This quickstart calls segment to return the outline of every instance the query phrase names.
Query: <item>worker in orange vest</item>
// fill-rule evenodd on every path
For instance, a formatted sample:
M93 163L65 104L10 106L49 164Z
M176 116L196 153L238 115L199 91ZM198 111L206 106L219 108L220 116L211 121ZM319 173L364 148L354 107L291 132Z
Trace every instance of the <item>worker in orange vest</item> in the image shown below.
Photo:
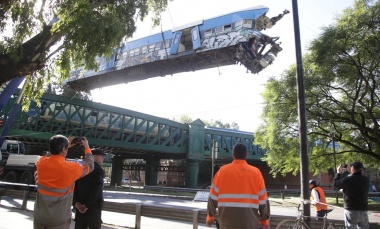
M323 189L317 185L316 181L314 180L310 180L309 183L309 187L311 191L311 200L312 198L311 204L315 205L315 207L317 215L316 216L318 221L318 218L322 218L329 212L328 210L328 206L326 202L326 198Z
M66 138L64 135L55 135L50 138L49 143L49 149L50 153L40 158L36 164L37 169L36 173L37 193L37 197L35 203L33 217L34 215L33 229L69 229L71 222L71 206L72 206L75 181L81 177L90 173L94 168L94 158L87 139L85 137L77 138L79 140L75 142L73 137ZM76 144L83 145L85 154L83 164L75 162L66 161L66 158L69 148Z
M206 225L210 227L215 219L216 211L218 207L218 221L220 229L229 229L233 228L248 229L264 229L268 228L269 208L268 198L264 180L262 175L259 169L248 164L246 160L247 156L247 149L245 145L238 143L233 148L233 162L227 165L222 166L215 176L213 180L208 199Z

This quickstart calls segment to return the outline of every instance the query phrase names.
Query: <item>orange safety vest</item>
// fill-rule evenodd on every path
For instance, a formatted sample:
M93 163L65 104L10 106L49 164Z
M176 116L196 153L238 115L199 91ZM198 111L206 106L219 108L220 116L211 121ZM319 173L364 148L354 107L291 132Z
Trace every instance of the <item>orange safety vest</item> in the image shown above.
M232 223L237 223L229 221L237 217L242 225L238 226L250 227L252 223L259 224L260 220L262 225L268 225L268 221L266 217L263 220L258 213L258 209L266 205L268 198L264 180L262 175L259 169L253 166L251 166L244 160L235 160L231 163L221 167L215 176L210 191L209 198L214 201L217 201L217 206L219 210L219 217L221 221L231 226ZM209 214L206 221L210 221L214 220L214 216ZM231 214L230 210L227 209L231 209L238 216L231 215L227 215L227 210ZM239 216L243 215L247 216L253 213L252 217L240 218ZM226 212L225 216L222 214Z
M315 207L316 211L325 210L329 209L328 208L328 206L326 204L326 199L323 189L319 187L316 187L312 189L316 190L319 196L319 202L315 204ZM310 199L315 200L315 198L313 194L313 191ZM322 204L319 203L324 203Z
M67 220L71 218L71 210L75 181L81 177L91 172L94 167L94 159L90 149L85 149L85 153L84 164L82 165L78 163L66 161L64 157L60 155L52 155L48 157L44 156L36 163L38 178L37 184L38 188L37 197L34 209L34 221L42 224L51 225L58 225L67 222Z

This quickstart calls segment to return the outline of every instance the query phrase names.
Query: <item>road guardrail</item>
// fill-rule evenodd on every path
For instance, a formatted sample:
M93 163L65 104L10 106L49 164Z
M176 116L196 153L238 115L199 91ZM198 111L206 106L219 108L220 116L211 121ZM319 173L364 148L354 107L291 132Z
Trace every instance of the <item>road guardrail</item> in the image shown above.
M205 223L207 213L205 209L198 209L175 206L159 206L146 204L126 203L120 203L108 201L105 201L103 205L103 211L116 212L118 213L135 215L135 229L141 229L141 216L148 217L189 222L193 222L193 229L198 229L199 223ZM0 182L4 187L0 189L0 205L2 196L7 196L18 199L23 199L21 209L25 210L26 208L27 200L36 200L36 192L27 190L16 190L12 187L18 186L22 187L27 186L34 186L32 185L27 185L4 182ZM273 229L281 220L292 217L287 216L271 215L269 224ZM323 221L318 221L314 220L312 228L322 228ZM296 190L288 190L282 193L290 194ZM340 224L344 221L334 220L329 220ZM380 193L369 193L372 195L379 195ZM274 190L269 190L269 192L275 193ZM376 228L371 224L370 228ZM179 189L173 187L171 189ZM199 190L205 191L205 189L201 189ZM277 191L275 192L281 193L281 191ZM8 188L7 186L11 187L13 188ZM180 189L182 192L184 189Z

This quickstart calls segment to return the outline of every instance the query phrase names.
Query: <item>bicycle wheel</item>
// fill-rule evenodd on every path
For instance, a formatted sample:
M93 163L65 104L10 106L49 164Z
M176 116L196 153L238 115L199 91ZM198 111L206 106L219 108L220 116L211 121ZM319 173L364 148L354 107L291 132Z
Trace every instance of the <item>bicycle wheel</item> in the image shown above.
M310 229L305 223L297 220L291 219L286 219L282 221L277 225L276 229Z
M329 229L345 229L346 227L345 226L341 224L336 224L332 223L326 228Z

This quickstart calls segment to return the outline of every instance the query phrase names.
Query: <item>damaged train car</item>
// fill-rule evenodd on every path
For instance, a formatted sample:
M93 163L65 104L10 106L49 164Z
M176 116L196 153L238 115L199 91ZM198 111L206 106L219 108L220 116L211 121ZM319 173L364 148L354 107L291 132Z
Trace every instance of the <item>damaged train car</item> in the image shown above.
M277 16L269 18L266 14L270 9L263 6L259 6L207 19L201 20L152 35L124 43L115 52L112 56L96 58L99 65L97 71L82 69L73 69L70 77L66 82L72 89L87 91L97 88L136 81L154 77L170 75L183 72L195 71L210 68L236 64L241 64L250 72L256 74L271 64L282 49L280 46L279 37L272 37L265 35L262 31L270 28L278 22L289 11L285 10Z

